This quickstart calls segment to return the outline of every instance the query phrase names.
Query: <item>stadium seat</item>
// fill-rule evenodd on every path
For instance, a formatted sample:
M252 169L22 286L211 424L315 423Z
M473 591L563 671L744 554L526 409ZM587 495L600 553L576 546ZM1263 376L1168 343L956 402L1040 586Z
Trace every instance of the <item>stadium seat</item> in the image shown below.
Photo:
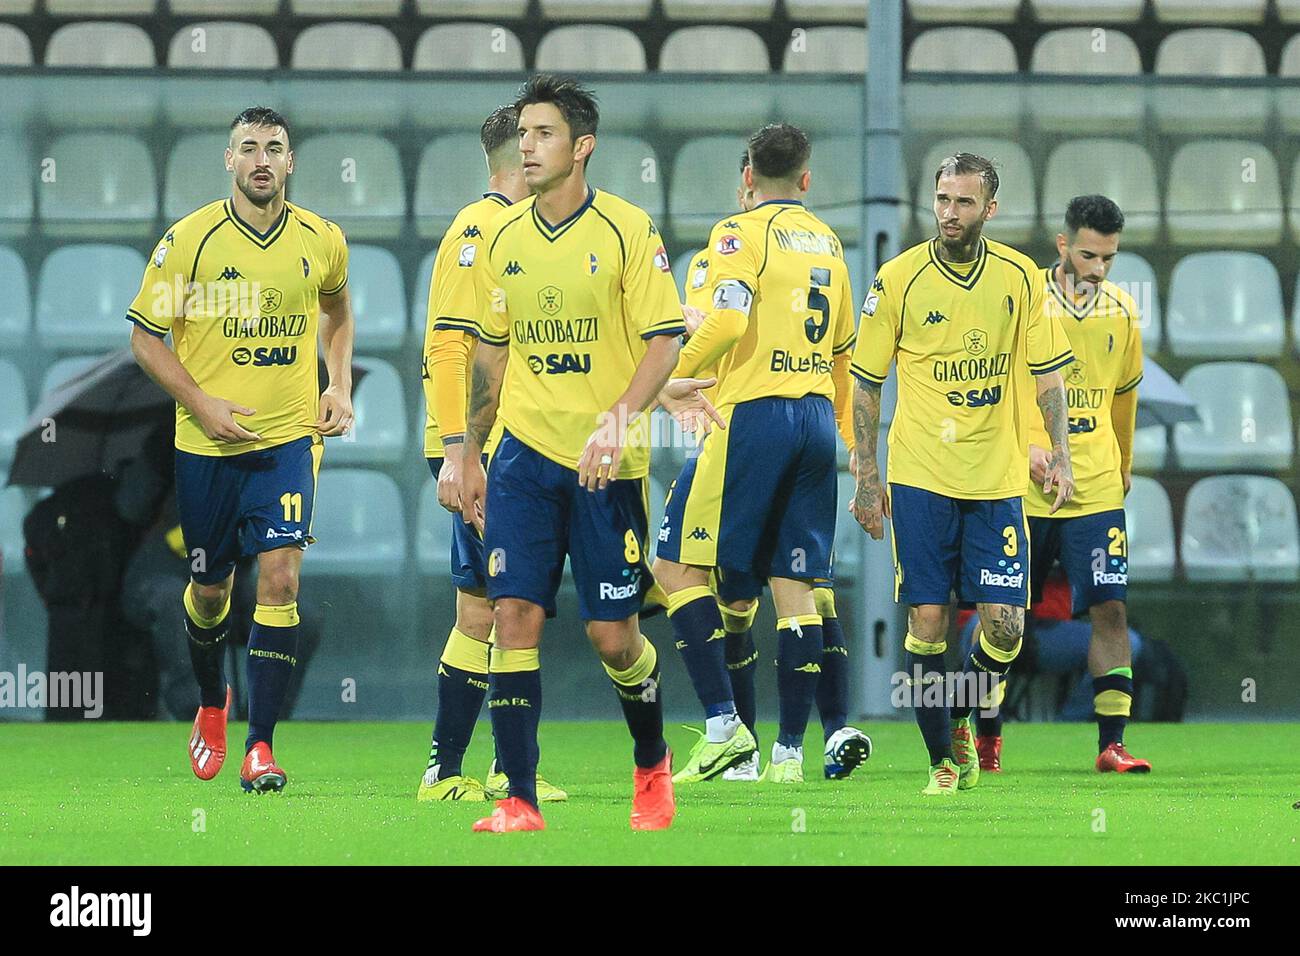
M20 352L26 345L31 329L31 304L30 285L25 264L15 249L0 245L0 288L6 291L0 302L0 349L11 352Z
M9 16L18 16L32 14L35 10L36 0L0 0L0 15Z
M370 17L379 18L400 16L403 0L290 0L290 9L294 15L306 17Z
M1090 24L1113 23L1132 23L1141 19L1145 0L1028 0L1037 20L1045 24L1081 23Z
M252 24L224 21L213 21L188 24L177 31L170 41L168 53L168 66L177 69L214 70L233 70L246 69L271 70L279 67L279 57L274 39L265 28Z
M598 136L597 147L589 164L588 179L591 185L615 194L643 208L661 226L665 210L664 189L665 170L653 147L638 137L615 134Z
M0 358L0 472L6 471L13 458L15 443L21 434L30 410L23 378L18 368L13 363Z
M359 357L353 360L353 365L366 371L354 391L355 427L349 435L327 439L326 460L329 464L352 465L391 464L400 460L407 447L407 424L402 377L390 363L375 358Z
M848 268L853 299L852 303L855 315L859 314L867 290L866 281L864 276L865 254L861 247L847 246L843 250L843 257Z
M1128 579L1130 583L1171 581L1174 576L1177 555L1171 506L1168 495L1158 481L1150 477L1133 476L1131 488L1124 502L1128 555Z
M1145 116L1145 93L1139 85L1120 82L1116 78L1127 76L1136 77L1143 71L1136 43L1120 30L1102 30L1096 27L1077 27L1050 31L1039 38L1033 50L1030 68L1032 73L1042 75L1075 75L1107 78L1096 87L1097 95L1085 97L1061 95L1067 87L1057 84L1032 84L1028 91L1029 105L1036 124L1042 129L1061 133L1130 133L1139 130Z
M29 232L34 209L33 184L37 175L29 144L19 134L0 131L0 168L12 171L5 188L0 194L0 237L13 237L25 235Z
M815 21L826 22L865 23L868 11L869 0L785 0L784 5L789 19L794 22Z
M1221 475L1202 479L1192 486L1185 502L1181 554L1185 576L1193 582L1293 581L1300 577L1300 560L1295 503L1291 493L1282 482L1268 477L1239 475Z
M48 14L58 17L75 16L144 16L154 13L158 0L45 0L45 9Z
M396 36L386 28L377 24L355 23L326 23L310 26L298 34L293 46L290 66L295 69L343 71L366 71L389 72L402 70L402 54Z
M102 360L104 355L80 355L63 358L51 363L42 376L40 393L38 401L53 392L59 387L75 378ZM33 410L38 406L34 405Z
M44 346L62 350L90 350L123 347L128 343L130 327L125 318L126 310L139 291L146 264L144 256L128 246L101 244L72 244L56 248L42 263L37 284L35 319L36 332Z
M1143 351L1147 354L1153 354L1159 351L1162 341L1161 305L1158 285L1154 270L1148 261L1136 253L1121 251L1115 259L1107 278L1119 285L1135 299L1142 316Z
M524 18L527 10L528 0L416 0L416 9L420 15L442 19L456 16Z
M922 132L946 132L965 135L974 129L989 135L1014 133L1019 127L1022 111L1022 92L1019 84L993 84L947 78L932 83L913 77L903 84L905 127ZM988 28L970 27L943 27L924 31L914 40L906 56L907 73L940 73L950 77L957 74L1015 74L1017 70L1016 54L1011 42L1004 34Z
M635 33L623 27L587 24L554 28L546 33L537 47L535 69L540 72L582 71L586 73L641 73L647 70L645 50Z
M1178 245L1225 248L1252 247L1277 244L1282 238L1282 203L1276 161L1267 148L1258 142L1235 140L1212 140L1191 143L1180 148L1174 156L1167 179L1166 220L1170 238Z
M206 204L229 195L232 187L232 174L225 169L224 152L229 143L229 135L225 132L188 134L178 141L169 154L165 176L163 217L171 224Z
M1291 24L1300 23L1300 0L1274 0L1274 4L1279 18L1283 23Z
M1294 442L1289 396L1286 385L1276 370L1266 365L1241 362L1211 362L1194 367L1183 376L1182 385L1196 402L1201 418L1200 423L1178 423L1174 429L1174 445L1181 467L1191 470L1257 469L1280 470L1290 468Z
M976 22L985 23L1010 23L1015 21L1021 0L924 0L907 0L907 9L913 20L922 23Z
M355 341L360 351L395 349L402 345L406 329L407 311L405 292L398 262L392 253L380 246L352 244L349 251L348 285L352 309L356 323Z
M237 16L273 16L280 8L280 0L168 0L168 5L172 13L178 15L214 15Z
M1278 72L1278 76L1281 81L1277 90L1277 109L1279 121L1283 131L1292 134L1300 132L1300 32L1289 39L1282 51ZM1297 11L1300 12L1300 0L1297 0Z
M146 237L152 233L157 210L157 187L155 182L153 158L142 142L130 136L111 133L80 133L61 136L49 147L47 156L54 160L55 177L39 189L39 212L44 229L52 235L74 237L109 235L115 238Z
M788 73L843 74L860 76L866 73L868 62L868 39L865 27L811 27L802 31L802 36L793 35L785 49L782 70Z
M439 240L460 209L467 203L479 197L486 188L487 175L486 162L477 133L455 133L435 138L423 151L418 168L413 214L417 231L423 237Z
M735 26L697 26L678 29L668 36L661 50L658 67L662 73L768 73L771 69L770 59L766 43L752 30Z
M405 185L398 153L392 143L378 136L367 134L348 133L319 135L303 141L295 150L296 161L290 193L296 202L337 222L350 238L391 239L400 232L405 216Z
M156 64L153 42L142 28L133 24L96 21L67 24L58 28L50 38L45 54L45 65L49 67L151 68Z
M400 492L394 480L383 473L362 469L325 467L320 474L316 491L311 532L318 542L310 548L310 557L303 562L302 576L393 576L401 573L406 557L406 528Z
M1256 253L1240 252L1205 252L1186 256L1178 262L1171 276L1167 320L1169 345L1176 356L1202 358L1271 358L1281 355L1285 338L1285 318L1280 281L1276 269L1270 260Z
M1011 243L1023 242L1033 234L1038 218L1034 198L1036 191L1032 164L1023 147L1012 141L975 137L940 141L928 150L920 167L915 196L918 221L927 228L933 224L934 174L942 160L959 150L976 153L995 161L999 178L998 210L994 218L983 227L988 238Z
M865 197L865 147L861 138L857 135L814 137L809 167L812 177L808 203L809 207L834 230L843 243L857 242L861 235L862 204Z
M1154 73L1160 78L1181 77L1194 78L1199 82L1194 86L1165 82L1152 91L1152 107L1157 126L1161 132L1201 135L1255 133L1267 123L1269 116L1268 90L1236 87L1206 87L1204 80L1217 78L1262 77L1266 75L1264 55L1259 43L1246 32L1219 28L1197 28L1173 32L1162 41L1157 51Z
M1146 150L1138 143L1107 139L1085 139L1065 142L1055 148L1048 159L1044 181L1042 214L1045 230L1050 236L1062 230L1064 214L1070 200L1075 196L1097 193L1113 199L1125 214L1125 225L1122 235L1123 244L1151 244L1157 239L1160 219L1160 203L1154 164Z
M1136 429L1134 434L1133 467L1136 471L1157 472L1165 468L1168 456L1168 430L1165 426L1153 425ZM1139 404L1141 386L1139 384Z
M761 22L769 20L774 12L775 0L660 0L667 20L707 20L711 22Z
M667 495L666 485L653 476L649 476L648 481L647 493L648 503L647 513L652 553L657 550L654 546L657 542L657 531L661 525L664 514Z
M1264 21L1268 0L1152 0L1156 19L1168 23L1187 23L1202 24L1215 23L1260 24Z
M11 24L0 24L0 66L6 67L17 66L23 67L33 65L34 59L30 40L25 32L18 27Z
M22 575L26 573L25 556L25 540L22 527L23 521L31 506L30 502L23 487L6 487L0 493L0 552L3 556L3 573L6 577Z
M1290 198L1288 214L1292 236L1295 241L1300 242L1300 155L1292 169Z
M585 20L589 19L610 20L644 20L649 17L653 0L540 0L541 13L544 18L552 20Z
M418 570L423 575L445 577L448 570L453 537L452 520L459 520L459 516L453 515L438 504L436 483L430 475L422 485L417 504L415 552Z
M525 68L523 49L519 38L509 29L489 23L447 23L431 27L420 36L415 49L412 69L418 71L445 72L498 72L521 71Z
M698 246L706 242L713 225L722 217L736 210L735 193L739 179L739 159L745 148L745 140L739 136L708 136L690 140L683 145L674 160L674 172L669 191L669 212L673 234L677 239Z
M429 288L431 281L433 265L437 251L435 247L425 255L421 261L412 287L411 302L411 334L413 342L423 343L426 330Z

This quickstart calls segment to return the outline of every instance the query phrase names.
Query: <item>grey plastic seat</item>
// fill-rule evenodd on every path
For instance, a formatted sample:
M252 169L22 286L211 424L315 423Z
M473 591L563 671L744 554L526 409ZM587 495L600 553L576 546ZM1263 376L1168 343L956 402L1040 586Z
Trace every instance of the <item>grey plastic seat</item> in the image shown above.
M397 150L389 140L371 134L321 134L303 141L295 150L296 160L290 192L296 202L338 223L351 239L390 239L399 233L406 215L404 178Z
M1043 220L1049 235L1061 231L1066 206L1074 196L1099 193L1114 200L1125 214L1124 243L1149 244L1157 239L1160 220L1160 200L1154 164L1150 156L1142 146L1136 143L1110 139L1086 139L1063 143L1054 149L1048 160L1043 186Z
M453 133L433 139L422 152L417 174L413 213L417 233L426 238L439 239L463 206L479 197L486 188L487 175L486 162L478 135L470 133ZM593 156L593 163L600 163L599 159Z
M1024 242L1034 231L1038 216L1035 200L1036 190L1032 163L1023 147L1012 141L977 137L967 137L942 141L929 148L921 164L915 194L918 221L926 229L933 224L934 174L941 161L959 150L975 153L994 160L999 177L998 213L983 227L988 238L1011 243Z
M59 350L87 350L123 347L128 343L131 326L125 319L126 311L139 290L146 264L144 257L132 247L104 244L75 244L59 247L48 256L42 265L37 283L35 328L42 345Z
M1178 262L1172 274L1167 320L1169 345L1177 356L1216 358L1260 358L1281 356L1285 337L1285 322L1280 281L1276 269L1270 260L1256 253L1234 252L1208 252L1189 255Z
M6 472L13 459L16 441L20 437L30 411L26 390L21 372L12 362L0 358L0 472Z
M379 246L354 244L349 249L348 285L352 309L356 322L355 338L357 346L361 351L395 349L404 341L407 321L407 309L405 291L398 262L391 252Z
M1279 83L1276 92L1277 111L1279 123L1283 131L1293 134L1300 131L1300 84L1297 80L1300 76L1300 32L1290 38L1283 48L1278 70ZM1300 0L1296 0L1297 20L1294 22L1300 22Z
M1163 85L1152 92L1152 104L1157 126L1162 132L1202 135L1227 134L1256 134L1269 118L1269 98L1267 90L1236 87L1207 87L1201 82L1197 86ZM1177 31L1164 38L1157 51L1154 74L1159 77L1188 77L1200 80L1217 78L1262 77L1266 75L1263 50L1255 39L1242 31L1219 28L1199 28Z
M131 136L112 133L78 133L58 137L50 147L47 155L54 160L56 173L54 181L42 184L39 194L39 212L44 229L52 235L70 237L144 237L152 233L157 210L157 193L152 158L142 142Z
M913 19L922 23L947 23L955 21L987 23L1010 23L1016 21L1020 0L938 0L907 0L907 8Z
M1174 442L1180 465L1191 470L1255 469L1264 470L1284 470L1291 466L1295 438L1286 384L1276 370L1266 365L1242 362L1213 362L1195 366L1184 375L1181 384L1196 402L1201 418L1200 423L1178 423L1174 429Z
M400 492L392 478L380 472L362 469L325 467L320 473L315 498L311 532L317 540L303 564L302 576L353 576L378 577L399 575L405 565L407 532Z
M1300 23L1300 0L1274 0L1274 7L1278 15L1281 22L1288 24Z
M863 27L828 26L808 28L802 31L802 37L792 36L785 49L782 70L788 73L807 73L853 75L860 76L866 73L869 59L867 30Z
M436 246L422 258L412 287L411 302L411 322L410 333L415 341L423 344L426 329L429 291L434 263L437 251Z
M1138 21L1141 17L1145 0L1029 0L1031 10L1038 21L1045 24L1076 23L1096 24L1111 23L1130 23Z
M812 179L808 202L809 207L834 230L843 243L857 242L861 235L861 206L866 194L865 159L865 145L857 135L819 137L814 139L809 167Z
M1292 236L1295 241L1300 242L1300 157L1298 157L1292 169L1290 198L1288 214Z
M612 20L644 20L649 17L652 6L652 0L540 0L541 12L546 19L555 20L584 20L589 19Z
M435 17L441 19L458 16L523 18L527 12L528 0L415 0L416 9L421 16Z
M1062 96L1063 86L1056 84L1032 84L1028 91L1028 102L1036 125L1045 130L1066 133L1132 133L1139 129L1145 117L1145 99L1140 85L1122 82L1124 77L1138 77L1142 72L1139 50L1133 40L1120 30L1090 26L1053 30L1040 37L1033 50L1030 72L1041 75L1078 75L1098 78L1091 97Z
M645 50L637 35L627 28L607 25L583 24L553 28L540 41L536 52L535 69L544 72L581 71L589 73L641 73L647 70Z
M25 67L33 65L34 59L30 40L25 32L18 27L11 24L0 24L0 66L8 67L12 66Z
M0 490L0 552L3 556L3 573L5 577L19 576L26 574L25 553L25 540L22 527L23 520L30 509L31 505L23 488L15 486Z
M1131 488L1124 503L1128 552L1128 579L1130 583L1171 581L1174 576L1177 555L1174 526L1169 498L1162 485L1155 479L1142 476L1133 476Z
M418 497L417 507L415 551L418 570L422 575L446 577L448 570L453 539L452 521L461 519L442 508L437 499L436 482L430 477L425 479Z
M32 324L32 307L29 281L26 266L16 250L7 246L0 246L0 287L6 291L0 303L0 351L19 352L27 346Z
M1108 276L1109 280L1118 285L1135 300L1141 315L1141 329L1144 353L1153 354L1159 350L1163 340L1163 330L1160 294L1154 270L1146 259L1133 252L1121 251L1116 256ZM1123 235L1127 238L1127 224Z
M367 373L354 388L353 399L356 424L349 435L327 439L326 458L334 464L349 465L391 464L400 460L407 446L407 427L403 382L397 371L390 363L375 358L354 358L353 364Z
M1168 23L1215 23L1258 24L1263 22L1269 0L1152 0L1157 20Z
M229 144L229 134L224 132L190 134L180 139L169 153L165 176L163 217L172 223L206 204L231 194L232 174L225 169L224 151Z
M1295 503L1291 493L1282 482L1266 476L1224 475L1202 479L1190 489L1185 503L1181 547L1182 562L1187 579L1198 582L1295 581L1300 575L1300 541L1298 537Z
M168 5L172 13L181 15L272 16L279 10L280 0L168 0Z
M588 164L588 180L591 185L615 194L641 207L658 223L663 219L665 209L664 168L653 147L647 142L639 137L616 134L598 136L596 150Z
M4 189L0 194L0 237L14 237L26 235L30 230L35 207L34 192L34 183L37 177L37 167L33 161L30 145L24 137L15 132L0 132L0 167L13 171Z
M775 0L662 0L662 7L667 20L706 20L712 22L760 22L769 19L774 11Z
M904 83L904 109L907 128L921 131L966 134L975 129L985 135L1013 134L1018 128L1023 110L1022 92L1019 84L982 83L974 79L923 81L914 77ZM912 43L905 60L907 73L976 74L1015 74L1018 68L1015 51L1009 39L998 31L980 27L941 27L922 32Z
M1220 248L1256 247L1277 244L1282 239L1282 203L1277 165L1272 153L1259 142L1236 140L1211 140L1191 143L1180 148L1174 156L1167 179L1166 220L1170 238L1178 245Z
M797 22L864 22L868 12L869 0L785 0L784 5L790 20Z
M397 17L401 12L402 0L290 0L290 8L295 15L309 17Z
M58 28L50 38L45 55L45 65L51 67L129 68L146 69L156 65L153 42L142 28L134 24L97 21L88 21L68 24Z
M678 29L668 36L661 49L658 67L661 72L709 73L768 73L771 69L770 57L765 42L752 30L737 26L697 26Z
M668 201L673 234L678 240L700 245L707 240L711 229L718 220L736 210L735 192L739 181L739 159L745 148L745 139L740 136L715 136L691 139L680 148L674 163L675 174L670 185Z
M1134 433L1133 466L1136 471L1158 472L1164 469L1167 463L1169 441L1168 430L1165 426L1156 425L1137 428ZM1139 404L1141 387L1139 384Z
M153 13L157 5L157 0L45 0L45 11L51 15L60 17L69 16L103 16L108 15L141 16Z
M402 67L401 50L395 35L385 27L376 24L344 23L314 24L298 34L293 47L290 64L293 69L369 71L400 71Z
M525 67L523 48L518 36L512 31L502 26L488 23L444 23L429 28L420 36L415 48L412 69L418 71L443 72L495 72L522 71Z
M103 355L77 355L60 359L52 363L46 370L42 378L40 395L38 399L48 395L64 384L70 381L89 369L103 359Z
M210 71L250 69L269 70L279 67L279 57L275 42L270 33L263 27L253 24L228 21L211 21L188 24L180 28L170 41L168 53L168 66L172 68Z

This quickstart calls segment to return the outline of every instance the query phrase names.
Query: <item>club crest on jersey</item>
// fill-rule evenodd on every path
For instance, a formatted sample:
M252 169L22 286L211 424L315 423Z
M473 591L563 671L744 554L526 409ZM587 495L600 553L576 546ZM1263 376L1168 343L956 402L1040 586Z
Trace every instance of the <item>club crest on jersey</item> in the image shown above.
M740 250L742 243L738 236L731 234L725 234L719 239L715 250L720 254L725 255L730 255Z
M1080 361L1076 357L1075 361L1069 366L1068 379L1071 384L1078 385L1083 385L1086 381L1086 367L1084 363Z
M963 342L966 350L969 354L977 356L983 354L987 349L988 342L986 333L982 330L977 329L973 329L966 332L963 336Z
M465 243L460 248L458 258L458 263L459 267L469 267L473 265L476 257L477 248L475 244L471 243Z
M593 253L589 253L588 260L588 264L589 274L595 275L598 269L598 257Z
M275 288L269 288L260 292L259 299L259 305L262 313L272 313L279 309L282 303L283 296L281 291Z
M301 257L301 262L303 273L304 278L308 277L310 273L310 266L309 262L305 257Z
M563 291L554 285L548 285L537 292L539 307L545 314L553 316L559 312L563 303Z
M653 259L655 266L665 273L670 273L670 262L665 247L661 245L656 249Z

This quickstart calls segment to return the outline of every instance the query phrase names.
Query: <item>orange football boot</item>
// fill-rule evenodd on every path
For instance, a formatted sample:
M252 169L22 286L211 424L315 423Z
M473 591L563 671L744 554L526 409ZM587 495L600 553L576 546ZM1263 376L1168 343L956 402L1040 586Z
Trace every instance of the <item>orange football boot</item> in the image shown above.
M192 728L192 733L189 742L190 763L195 776L203 780L213 779L222 768L226 755L226 728L232 700L231 690L228 685L225 707L199 707Z

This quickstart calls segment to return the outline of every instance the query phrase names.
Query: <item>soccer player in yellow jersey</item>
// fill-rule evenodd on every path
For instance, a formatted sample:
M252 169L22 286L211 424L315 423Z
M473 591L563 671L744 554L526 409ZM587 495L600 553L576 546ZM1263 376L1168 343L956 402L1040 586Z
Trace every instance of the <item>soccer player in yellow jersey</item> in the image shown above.
M849 702L848 650L837 616L832 579L814 581L814 598L817 613L822 616L823 654L815 698L824 731L823 775L828 779L845 779L871 754L871 740L864 732L847 725ZM757 740L755 679L759 657L752 635L752 627L765 581L765 576L719 567L709 581L717 598L724 631L724 655L737 715ZM687 328L692 335L710 309L714 286L709 281L710 248L706 246L691 257L685 288ZM739 168L741 181L737 189L737 205L741 212L749 212L755 205L753 178L745 181L745 172L751 166L748 148L741 155ZM758 781L760 758L757 750L749 759L725 770L721 779L735 781ZM716 368L700 374L715 377ZM718 386L708 391L712 400Z
M802 781L802 742L824 657L822 623L813 594L813 581L829 577L836 516L836 421L850 441L848 362L855 335L853 303L840 239L802 201L809 188L811 147L802 130L788 124L773 124L749 138L745 184L753 189L754 207L715 224L710 238L708 280L712 289L709 313L683 350L675 375L688 376L719 363L716 403L729 428L708 435L697 458L689 459L670 491L660 532L654 576L668 594L668 613L688 671L706 715L706 729L676 781L708 780L751 757L757 747L752 732L740 719L726 667L723 622L709 587L709 572L719 568L769 582L778 614L780 729L764 779L780 782Z
M977 784L979 769L970 723L972 683L991 694L1019 651L1028 597L1029 552L1023 504L1028 442L1018 392L1032 387L1050 447L1042 484L1053 514L1074 494L1062 369L1072 361L1072 350L1056 316L1044 312L1042 276L1029 258L1009 247L982 237L982 226L996 213L998 176L990 160L964 152L944 159L934 175L937 236L882 264L864 303L852 368L858 383L853 402L857 450L853 516L874 539L883 537L882 517L892 518L897 600L909 606L905 661L917 720L930 755L930 780L923 793L944 796ZM955 591L960 601L976 603L983 629L966 662L965 696L949 709L942 688L950 596ZM896 358L900 398L888 438L888 493L879 478L876 449L882 383Z
M1073 613L1089 612L1092 629L1088 660L1093 680L1095 713L1099 731L1097 771L1150 772L1150 762L1129 755L1122 739L1131 707L1133 685L1126 603L1128 560L1124 500L1130 486L1138 385L1143 375L1141 316L1132 296L1106 279L1119 246L1124 217L1117 205L1105 196L1089 195L1072 198L1065 212L1064 231L1056 236L1059 261L1039 274L1046 288L1045 311L1057 317L1065 330L1076 359L1065 371L1071 453L1076 483L1076 495L1053 513L1053 501L1041 491L1050 441L1034 415L1024 414L1029 427L1030 481L1024 500L1030 526L1030 586L1036 602L1055 562L1059 561L1071 585ZM1000 734L980 717L977 742L982 768L1000 767Z
M597 145L598 110L592 93L572 80L543 75L528 80L515 104L525 180L534 194L491 223L485 236L486 257L462 469L460 504L465 519L482 527L487 555L487 596L494 604L495 639L489 662L489 708L501 766L508 776L508 797L473 828L481 833L544 829L536 792L537 732L541 701L538 647L544 620L552 615L566 555L571 563L585 629L616 689L634 744L633 829L662 829L670 825L674 812L670 755L663 737L660 671L654 647L640 634L637 613L650 580L644 556L647 530L645 482L649 467L647 408L656 399L681 416L711 410L698 391L711 382L669 382L685 328L668 261L653 221L642 209L586 184L586 167ZM504 426L487 475L479 459L496 420Z
M348 249L337 225L285 200L285 186L294 166L287 121L272 109L253 107L234 118L224 162L234 181L231 197L205 205L170 227L156 248L127 316L134 324L130 345L140 366L176 400L176 493L180 522L193 573L183 598L191 657L202 700L190 740L191 769L202 779L212 779L223 765L230 697L222 666L235 563L241 555L257 554L259 571L247 666L249 726L240 784L248 791L282 790L287 778L272 756L273 732L296 659L298 616L296 602L303 551L309 542L316 480L325 437L345 434L352 425L351 362L354 330L347 289ZM322 394L317 381L318 334L324 347L329 384Z
M459 516L460 454L463 446L468 392L468 373L476 342L473 331L478 312L479 285L474 274L486 261L483 236L489 222L527 195L517 141L517 112L510 105L497 108L483 123L479 136L488 166L488 192L459 211L440 242L431 275L422 366L422 382L426 400L425 457L438 489L439 504L452 513L451 577L456 589L456 618L438 664L438 706L428 763L416 796L421 801L461 800L482 801L493 795L503 796L504 776L493 763L487 775L487 789L478 779L462 774L462 763L486 693L492 613L487 597L482 536ZM564 791L538 778L539 800L560 802L568 797ZM495 441L489 439L484 458L490 455Z

